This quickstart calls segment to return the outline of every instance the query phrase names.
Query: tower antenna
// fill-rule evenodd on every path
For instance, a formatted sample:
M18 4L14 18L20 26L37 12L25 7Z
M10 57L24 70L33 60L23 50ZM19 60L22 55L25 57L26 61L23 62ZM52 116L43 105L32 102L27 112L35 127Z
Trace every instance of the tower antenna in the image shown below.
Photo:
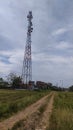
M30 80L31 82L32 80L32 63L31 50L31 34L33 30L32 25L33 27L32 22L33 15L32 17L32 11L29 11L29 14L27 15L28 23L27 38L26 45L25 46L25 50L23 63L22 72L22 79L23 83L28 84Z

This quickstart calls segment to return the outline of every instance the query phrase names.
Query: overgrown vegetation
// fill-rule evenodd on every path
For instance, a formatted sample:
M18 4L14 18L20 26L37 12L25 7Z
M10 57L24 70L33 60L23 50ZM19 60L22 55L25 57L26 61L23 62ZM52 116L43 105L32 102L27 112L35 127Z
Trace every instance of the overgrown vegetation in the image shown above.
M50 120L50 124L49 128L46 129L49 130L73 130L73 93L66 92L62 93L61 92L59 93L58 94L55 98L53 112Z
M19 90L0 90L0 121L6 118L7 118L13 114L19 111L20 110L24 109L26 107L35 102L43 96L44 96L49 92L45 91L38 91L40 92L33 91L23 90L25 91Z

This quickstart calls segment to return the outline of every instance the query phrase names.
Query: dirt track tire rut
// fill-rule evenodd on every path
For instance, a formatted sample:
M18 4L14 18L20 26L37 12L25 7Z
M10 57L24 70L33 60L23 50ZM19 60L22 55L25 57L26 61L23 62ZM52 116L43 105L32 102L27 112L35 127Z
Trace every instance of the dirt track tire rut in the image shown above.
M49 122L52 111L54 98L54 96L53 94L48 104L46 109L43 114L41 121L40 120L39 124L35 130L46 130L47 127L49 127Z
M46 96L42 98L35 103L31 105L24 110L20 112L19 112L15 115L9 118L2 122L0 122L0 130L6 130L11 129L14 125L14 124L20 120L24 119L25 118L29 115L30 117L31 114L36 112L39 107L43 104L44 101L45 103L46 98L52 94L51 92L50 94L49 94Z
M54 98L54 94L53 94L48 97L50 98L46 98L50 100L46 100L43 104L42 106L42 103L40 108L44 108L46 109L42 109L40 110L44 110L40 112L39 109L35 112L33 113L25 119L20 122L21 124L20 123L20 128L18 128L18 126L19 122L17 125L15 125L13 130L15 129L16 130L46 130L46 129L49 125L49 121L52 111Z

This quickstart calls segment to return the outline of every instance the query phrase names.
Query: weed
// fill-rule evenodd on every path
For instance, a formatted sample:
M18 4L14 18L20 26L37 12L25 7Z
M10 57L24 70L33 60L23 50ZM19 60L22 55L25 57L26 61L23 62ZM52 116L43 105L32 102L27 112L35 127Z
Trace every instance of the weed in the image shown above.
M50 124L49 128L46 129L49 130L73 130L73 93L65 92L67 93L58 93L58 94L55 98L53 112L50 120Z
M0 90L0 121L2 121L4 119L9 117L15 113L21 110L26 108L26 107L40 99L40 98L44 96L49 92L45 91L40 91L38 92L25 90L21 91L22 90L17 91L19 90Z

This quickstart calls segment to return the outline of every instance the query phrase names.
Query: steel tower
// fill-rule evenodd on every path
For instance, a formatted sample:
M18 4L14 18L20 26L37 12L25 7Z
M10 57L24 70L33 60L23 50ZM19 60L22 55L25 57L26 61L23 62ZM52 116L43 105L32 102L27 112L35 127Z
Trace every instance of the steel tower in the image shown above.
M22 79L25 84L28 84L30 80L31 82L32 80L32 63L31 50L31 34L33 30L32 25L32 20L33 16L32 15L32 11L29 11L29 14L27 15L28 23L27 38L26 45L25 46L25 50L23 63L22 74Z

